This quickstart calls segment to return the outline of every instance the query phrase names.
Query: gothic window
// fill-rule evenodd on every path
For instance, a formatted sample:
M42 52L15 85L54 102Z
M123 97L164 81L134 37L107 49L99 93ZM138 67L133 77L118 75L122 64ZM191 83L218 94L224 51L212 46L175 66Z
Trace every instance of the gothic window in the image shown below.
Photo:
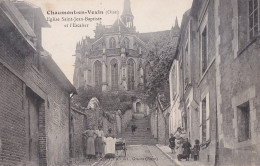
M258 9L259 4L258 0L249 0L249 39L251 40L258 34L259 24L258 26L259 18L259 13L258 15L259 9Z
M124 44L125 48L129 49L130 47L130 40L126 37L124 40Z
M117 60L113 59L111 62L111 88L113 89L117 89L118 87L118 65Z
M95 83L95 87L101 87L102 81L102 65L100 61L96 61L94 64L94 73Z
M135 72L134 73L135 68L135 64L133 59L129 59L127 65L128 63L128 90L134 90L134 84L135 80L134 76Z
M207 38L208 38L207 33L207 28L206 25L202 32L201 37L201 48L202 64L202 75L205 72L208 66L208 53Z
M115 37L111 37L109 41L109 48L116 48L116 42L114 38Z

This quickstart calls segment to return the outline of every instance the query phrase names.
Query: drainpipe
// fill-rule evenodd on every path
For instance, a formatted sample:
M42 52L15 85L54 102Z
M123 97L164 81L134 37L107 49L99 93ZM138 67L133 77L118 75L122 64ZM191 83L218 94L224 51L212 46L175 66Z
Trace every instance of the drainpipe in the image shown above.
M70 159L73 157L72 154L73 156L72 151L72 142L71 127L71 101L72 97L77 93L75 92L71 93L68 94L72 96L69 97L69 157Z
M215 133L216 135L215 140L216 138L215 157L214 166L218 166L219 164L219 143L218 128L218 111L217 100L218 102L217 97L217 91L215 94L216 108L216 133ZM215 80L216 82L216 79Z

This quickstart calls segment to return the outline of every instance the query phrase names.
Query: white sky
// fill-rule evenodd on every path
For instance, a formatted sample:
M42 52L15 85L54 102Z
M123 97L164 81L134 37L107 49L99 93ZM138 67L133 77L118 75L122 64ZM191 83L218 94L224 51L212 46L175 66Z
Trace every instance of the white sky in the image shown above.
M175 22L177 16L179 25L181 24L182 16L186 10L190 8L193 0L130 0L132 12L134 16L134 25L138 32L151 32L165 30L169 30ZM42 32L42 43L44 48L51 53L53 58L71 82L73 79L74 65L75 57L74 58L76 43L84 37L87 36L94 37L94 33L93 31L97 22L88 22L89 27L81 28L65 28L64 25L67 22L49 22L52 28L44 28ZM50 17L46 12L50 10L55 11L71 11L75 10L79 11L84 10L118 10L121 16L124 0L26 0L42 8L45 17ZM91 16L102 17L102 24L107 25L113 24L117 17L117 15L93 15ZM84 17L87 15L53 15L57 18L66 17Z

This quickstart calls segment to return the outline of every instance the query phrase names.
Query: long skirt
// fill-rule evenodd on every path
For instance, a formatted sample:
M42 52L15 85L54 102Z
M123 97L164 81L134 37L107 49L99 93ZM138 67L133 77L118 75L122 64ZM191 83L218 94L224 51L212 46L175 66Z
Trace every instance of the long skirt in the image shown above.
M87 155L95 155L95 149L94 142L94 138L92 137L88 137L87 142Z
M102 138L101 137L97 137L95 140L95 149L96 153L103 153L103 145Z

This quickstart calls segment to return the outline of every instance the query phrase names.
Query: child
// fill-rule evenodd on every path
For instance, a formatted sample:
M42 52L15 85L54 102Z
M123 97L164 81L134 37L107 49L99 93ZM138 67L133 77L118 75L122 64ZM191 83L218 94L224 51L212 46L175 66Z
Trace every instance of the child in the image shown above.
M199 158L199 153L200 149L199 140L195 140L195 144L193 148L194 161L197 161Z
M169 146L171 149L172 153L175 153L175 139L177 138L173 137L173 134L169 134L171 135L171 138L169 140L170 145Z
M186 138L186 139L182 146L183 150L183 154L181 154L177 155L178 160L181 161L181 159L186 159L186 161L188 161L190 156L191 150L190 151L191 145L188 140L188 138Z

